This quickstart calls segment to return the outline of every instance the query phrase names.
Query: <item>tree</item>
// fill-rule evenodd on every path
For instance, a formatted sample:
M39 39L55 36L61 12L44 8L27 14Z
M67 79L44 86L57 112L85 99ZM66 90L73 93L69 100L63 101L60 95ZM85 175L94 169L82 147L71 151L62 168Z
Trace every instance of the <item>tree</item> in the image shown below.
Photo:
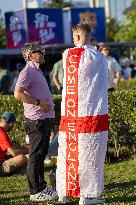
M132 4L135 5L136 5L136 0L132 0Z
M51 3L48 3L48 7L58 8L71 7L72 6L71 1L67 2L66 2L63 0L52 0ZM47 6L46 2L45 4L44 2L44 6Z
M1 10L0 12L0 48L5 48L6 46L6 38L5 29L3 24L3 20L1 16Z
M115 36L115 40L119 42L135 42L136 38L136 9L134 9L136 6L136 0L133 0L132 5L130 8L128 8L124 15L125 15L124 22L121 26L119 30L116 34Z
M120 28L120 22L119 24L115 18L110 18L108 22L106 24L107 40L109 42L114 42L115 40L115 34L117 33Z

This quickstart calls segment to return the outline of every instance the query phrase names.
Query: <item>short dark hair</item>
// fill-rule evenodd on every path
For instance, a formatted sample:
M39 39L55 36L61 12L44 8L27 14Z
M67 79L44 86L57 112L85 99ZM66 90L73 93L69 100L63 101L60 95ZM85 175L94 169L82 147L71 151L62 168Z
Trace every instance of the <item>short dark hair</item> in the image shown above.
M108 48L106 49L110 50L109 46L107 44L104 44L100 45L98 50L101 51L105 48Z
M91 34L91 26L87 23L80 23L78 24L77 24L72 27L72 31L80 30L83 31L88 32L86 33Z

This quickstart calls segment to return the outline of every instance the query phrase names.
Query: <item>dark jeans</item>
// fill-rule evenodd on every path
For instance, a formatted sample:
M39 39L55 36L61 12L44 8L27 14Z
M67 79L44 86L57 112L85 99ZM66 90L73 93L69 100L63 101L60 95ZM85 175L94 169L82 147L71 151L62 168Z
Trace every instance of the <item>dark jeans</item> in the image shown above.
M26 119L24 123L26 133L29 137L29 156L27 168L27 176L29 185L30 193L31 194L35 194L41 191L45 188L47 183L46 182L44 179L44 160L48 152L49 143L49 139L51 131L51 126L50 119L32 121L28 119Z
M112 92L116 89L114 88L109 88L108 91L110 92Z

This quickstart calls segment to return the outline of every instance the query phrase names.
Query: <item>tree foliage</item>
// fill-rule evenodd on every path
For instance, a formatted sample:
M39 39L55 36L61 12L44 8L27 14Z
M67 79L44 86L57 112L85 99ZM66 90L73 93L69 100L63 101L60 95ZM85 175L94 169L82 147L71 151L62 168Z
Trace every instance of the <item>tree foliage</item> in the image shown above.
M132 4L136 5L136 0L132 0Z
M0 12L0 48L5 48L6 46L6 38L5 29L3 24L3 20L1 16L1 10Z
M133 6L136 6L136 0L133 0L131 9L130 9L125 13L124 22L121 26L119 30L116 34L115 36L115 40L119 42L135 42L136 38L136 10L132 8L134 7Z
M57 8L71 7L73 5L69 2L65 2L64 0L52 0L51 3L48 4L48 7ZM46 2L45 5L43 6L46 6Z
M115 18L110 18L108 22L106 24L107 40L109 42L114 42L115 40L115 35L118 31L120 29L120 25Z

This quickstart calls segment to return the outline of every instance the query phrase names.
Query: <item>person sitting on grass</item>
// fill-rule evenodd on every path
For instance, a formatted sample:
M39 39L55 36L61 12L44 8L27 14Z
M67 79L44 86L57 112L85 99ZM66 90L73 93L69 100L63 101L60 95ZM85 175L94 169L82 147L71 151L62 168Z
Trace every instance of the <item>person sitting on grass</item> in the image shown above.
M0 120L0 176L6 176L14 173L20 168L26 166L27 162L27 155L25 156L27 153L26 149L14 143L12 143L7 133L11 130L16 120L14 113L10 112L5 112L2 116Z

